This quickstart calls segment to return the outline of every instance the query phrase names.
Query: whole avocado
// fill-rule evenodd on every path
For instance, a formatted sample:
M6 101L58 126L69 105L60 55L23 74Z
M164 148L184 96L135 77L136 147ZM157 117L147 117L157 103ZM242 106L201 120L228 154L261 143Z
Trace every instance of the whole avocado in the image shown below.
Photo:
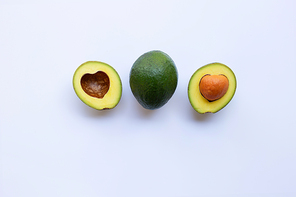
M131 69L130 74L130 87L133 94L137 101L146 109L152 110L157 109L161 107L167 103L174 93L176 89L178 80L178 76L177 69L173 60L167 54L163 52L158 50L154 50L143 54L135 61Z

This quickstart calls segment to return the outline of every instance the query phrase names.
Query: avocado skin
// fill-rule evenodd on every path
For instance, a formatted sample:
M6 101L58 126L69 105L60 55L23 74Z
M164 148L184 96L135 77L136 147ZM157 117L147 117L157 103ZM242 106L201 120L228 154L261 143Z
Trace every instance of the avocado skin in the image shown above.
M177 86L178 78L177 69L173 61L167 54L163 52L158 50L154 50L143 54L135 61L131 69L130 74L130 87L133 94L137 101L146 109L152 110L157 109L161 107L167 103L174 93Z

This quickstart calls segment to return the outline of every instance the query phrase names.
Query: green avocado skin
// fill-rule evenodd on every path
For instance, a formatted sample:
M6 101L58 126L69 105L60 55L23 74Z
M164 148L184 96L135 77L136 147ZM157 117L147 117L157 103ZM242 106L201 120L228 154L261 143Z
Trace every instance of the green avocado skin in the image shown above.
M176 66L172 59L165 53L161 51L155 50L143 54L135 61L131 69L130 74L130 87L132 92L134 96L141 105L146 109L152 110L157 109L161 107L167 103L174 93L176 89L178 80L178 75Z

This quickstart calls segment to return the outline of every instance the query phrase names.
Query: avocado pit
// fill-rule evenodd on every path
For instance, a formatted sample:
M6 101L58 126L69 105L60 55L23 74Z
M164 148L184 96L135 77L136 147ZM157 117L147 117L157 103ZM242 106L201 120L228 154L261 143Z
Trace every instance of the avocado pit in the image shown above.
M80 82L81 82L81 86L85 93L93 97L95 97L101 99L103 98L108 91L110 86L110 81L108 76L105 72L99 71L94 74L87 74L83 75Z
M229 86L229 82L226 76L224 75L211 75L207 74L202 77L199 84L200 93L201 93L203 97L209 101L213 101L217 100L221 98L225 95L227 91Z

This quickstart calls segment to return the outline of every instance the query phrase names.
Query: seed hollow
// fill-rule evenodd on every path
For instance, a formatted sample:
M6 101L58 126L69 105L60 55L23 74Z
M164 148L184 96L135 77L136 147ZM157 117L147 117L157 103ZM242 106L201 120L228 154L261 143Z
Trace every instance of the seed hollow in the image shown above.
M99 71L97 73L93 74L86 74L82 76L81 81L81 86L85 93L89 95L90 96L102 99L108 91L110 86L110 81L108 76L105 72Z

